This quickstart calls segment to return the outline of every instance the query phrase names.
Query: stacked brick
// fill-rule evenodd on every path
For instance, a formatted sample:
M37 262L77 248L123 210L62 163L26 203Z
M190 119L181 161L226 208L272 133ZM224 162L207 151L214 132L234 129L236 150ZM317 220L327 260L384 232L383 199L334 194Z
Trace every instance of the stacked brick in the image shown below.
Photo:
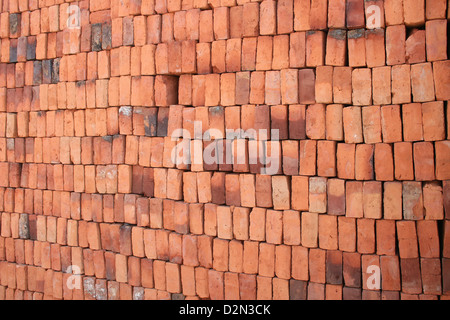
M448 0L110 0L2 0L0 10L0 299L425 299L446 299L450 298L450 67L447 42ZM239 150L231 155L232 161L207 162L196 153L227 145ZM192 152L181 155L192 162L173 162L172 152L182 140ZM223 139L227 129L264 132L257 136L237 135L232 141ZM275 174L263 174L269 160L280 162ZM171 139L176 129L185 129L190 139ZM68 286L80 280L80 286Z

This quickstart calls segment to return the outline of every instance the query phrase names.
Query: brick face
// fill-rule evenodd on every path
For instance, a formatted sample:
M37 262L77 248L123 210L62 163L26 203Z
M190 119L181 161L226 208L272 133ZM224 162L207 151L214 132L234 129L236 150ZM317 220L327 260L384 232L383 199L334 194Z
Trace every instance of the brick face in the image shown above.
M450 245L450 65L448 54L448 1L444 0L237 0L89 0L0 0L0 299L251 299L450 299L449 271ZM80 267L81 289L69 288L70 266ZM80 8L79 18L68 12L69 5ZM371 282L379 269L379 287L373 288Z

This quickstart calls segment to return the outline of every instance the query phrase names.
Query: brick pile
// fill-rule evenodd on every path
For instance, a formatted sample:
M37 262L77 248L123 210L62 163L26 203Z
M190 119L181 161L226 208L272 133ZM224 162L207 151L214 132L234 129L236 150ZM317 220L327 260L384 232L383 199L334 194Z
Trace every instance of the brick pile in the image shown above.
M447 0L83 0L0 0L0 299L450 299L450 69L447 39L449 13ZM186 141L190 150L204 150L221 139L202 139L209 128L224 135L226 129L267 130L267 136L239 137L230 143L245 154L235 163L207 163L197 156L191 164L172 162L171 151L180 144L170 136L179 128L187 130L192 140ZM266 158L278 148L280 165L274 175L263 174L265 160L255 156L262 150ZM277 129L279 141L270 140L270 129ZM194 129L196 121L202 124L200 133ZM72 270L78 270L82 275L74 279ZM71 289L67 283L82 284Z

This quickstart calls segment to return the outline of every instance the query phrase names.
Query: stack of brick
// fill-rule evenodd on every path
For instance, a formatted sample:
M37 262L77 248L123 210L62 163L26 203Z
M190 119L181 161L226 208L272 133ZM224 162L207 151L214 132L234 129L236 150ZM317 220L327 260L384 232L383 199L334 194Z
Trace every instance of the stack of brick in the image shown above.
M450 299L450 65L447 41L449 8L448 0L138 0L2 0L0 10L0 299ZM241 152L231 154L232 161L207 162L195 152L181 155L192 162L173 162L172 151L181 144L171 136L178 129L185 129L191 139L182 139L188 150L207 151L229 143ZM267 133L256 137L238 136L232 141L222 139L228 129ZM263 174L271 154L280 149L276 174ZM276 131L278 140L270 138Z

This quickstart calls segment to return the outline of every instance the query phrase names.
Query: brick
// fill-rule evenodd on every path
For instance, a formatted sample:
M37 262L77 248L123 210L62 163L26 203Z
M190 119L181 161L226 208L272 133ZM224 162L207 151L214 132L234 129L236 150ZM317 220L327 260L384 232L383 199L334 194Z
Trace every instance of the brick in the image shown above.
M408 36L406 40L405 46L406 63L418 63L426 61L426 33L424 30L414 29L412 33Z
M349 253L343 253L343 278L345 283L347 287L354 288L361 288L361 254L354 252ZM344 292L344 298L345 296L345 290Z
M381 120L382 130L383 142L387 143L391 143L398 142L402 141L401 118L400 113L400 105L392 105L390 106L385 106L381 107Z
M439 183L435 182L431 182L429 183L425 183L423 189L423 199L424 203L425 215L427 219L442 219L444 216L443 192L442 188Z
M409 259L400 259L401 278L402 286L402 291L406 293L415 294L421 292L422 288L422 283L420 275L420 263L418 258L411 258Z
M315 98L318 103L333 103L333 92L332 90L334 82L333 81L333 66L321 66L316 68L315 94Z
M221 87L220 90L221 96L220 94L221 105L226 106L234 105L235 104L236 92L236 78L235 73L225 73L221 75L220 79L220 83Z
M328 3L328 28L332 29L333 28L345 28L346 18L346 1L344 0L340 0L336 1L333 1Z
M357 251L362 254L370 254L375 252L375 220L371 219L357 219Z
M308 31L306 34L306 67L315 67L319 66L324 65L325 61L325 51L326 43L325 45L326 40L325 33L321 31Z
M325 64L335 66L343 66L346 64L347 34L345 30L339 29L333 29L328 32L326 45L326 49Z
M357 29L353 30L349 30L347 34L348 44L347 43L348 49L348 60L349 66L354 67L362 67L366 66L366 44L365 46L366 41L365 36L364 29Z
M265 81L265 103L271 105L275 105L280 104L281 100L281 83L280 72L278 71L268 71L266 72Z
M214 36L215 40L228 39L229 37L230 28L229 21L229 8L225 7L218 7L220 8L215 8L213 9L214 15Z
M312 141L308 140L300 140L300 168L299 175L316 175L316 148L317 142L313 140Z
M290 209L290 198L289 177L275 176L272 179L272 194L274 209L277 210L285 210Z
M434 100L435 95L435 91L433 78L432 71L432 67L430 63L425 63L421 64L416 64L411 66L411 78L413 101L416 102L424 102Z
M249 219L250 209L246 208L238 207L234 209L233 214L233 234L235 239L240 240L248 240L249 232Z
M391 67L380 67L373 69L373 78L372 83L373 89L372 87L373 93L373 103L378 105L389 104L391 103L391 86L386 84L390 83L391 75Z
M427 20L442 18L445 18L445 12L446 5L445 1L441 0L429 0L427 1L426 2L426 6L425 11Z
M336 161L335 157L336 151L336 141L318 141L317 146L317 173L319 176L332 177L336 175Z
M293 30L293 18L294 14L293 9L293 2L295 1L289 0L283 0L285 1L281 1L277 2L277 33L280 34L291 33Z
M419 142L414 144L413 150L415 167L415 176L416 180L422 181L427 180L434 180L435 176L434 162L433 160L434 156L434 152L432 143L428 142Z
M449 185L447 181L443 181L443 185L442 192L443 190L443 195L445 195L444 200L444 206L443 206L445 210L445 215L446 219L448 217L449 203L447 195L448 195L449 189Z
M361 107L347 107L343 109L343 115L344 135L344 139L346 143L358 143L363 142L362 127Z
M308 138L313 139L325 139L325 131L326 119L325 106L322 104L315 104L307 107L306 112L306 134Z
M198 26L199 24L198 38L199 42L212 42L214 39L213 15L213 11L211 10L201 10L199 16L199 21Z
M405 52L406 44L406 30L404 25L397 25L395 26L390 26L386 28L386 64L391 65L404 64L406 60Z
M344 180L336 179L329 179L327 182L327 204L328 208L327 212L331 215L345 215L345 184Z
M315 212L322 213L326 212L327 205L326 190L327 185L326 184L326 178L320 177L311 177L309 180L309 212Z
M319 215L319 247L323 249L332 250L338 250L338 238L337 217L326 215Z
M417 221L417 234L419 246L420 257L427 258L439 258L439 241L437 225L436 221L428 220Z
M372 80L371 69L366 69L354 69L352 73L352 97L353 105L372 105Z
M444 275L442 285L442 290L444 293L448 293L449 291L449 281L448 276L445 275L449 273L446 273L449 267L449 259L444 258L443 260L442 258L442 271L443 269L442 275Z
M365 144L365 145L361 144L356 145L355 161L355 176L356 180L372 180L374 177L374 172L373 161L374 149L373 145Z
M366 56L367 67L377 67L385 65L386 60L385 51L385 33L383 29L375 29L371 30L366 30L365 36ZM384 50L380 50L381 47Z
M406 26L416 26L423 25L425 21L425 8L424 1L422 0L417 3L415 3L416 5L415 7L414 4L411 0L404 0L403 2L404 14L404 21Z
M386 0L384 4L384 8L385 14L386 25L394 25L403 24L404 20L403 11L403 1Z
M348 252L352 252L356 251L356 221L354 218L344 217L338 217L338 238L339 250Z
M441 140L445 139L445 125L443 121L444 119L444 109L443 102L431 102L422 104L422 113L423 135L425 141L430 141Z
M381 280L381 287L385 290L399 291L401 287L400 280L400 270L399 261L397 257L393 256L380 256L380 266L383 276Z
M389 144L381 144L375 144L374 154L375 172L376 180L386 181L390 181L394 179L394 166L392 149Z
M346 22L347 28L351 29L358 28L365 26L364 15L364 2L359 0L347 0L346 17Z
M298 88L299 103L304 104L312 104L316 102L315 93L315 77L314 73L312 69L303 69L299 71L298 79L299 81L299 90Z
M337 143L336 163L337 177L344 179L354 179L355 173L355 144Z
M414 141L423 140L422 110L422 105L419 103L414 103L410 104L407 104L402 107L403 129L404 141Z
M363 185L363 203L364 217L367 218L378 219L382 217L382 186L381 182L375 181L366 181Z
M343 106L337 104L327 105L326 112L326 136L327 140L343 140L343 127L342 118Z
M310 281L316 283L325 283L326 279L326 266L325 262L326 258L326 251L321 249L311 249L309 253L309 265Z
M422 278L423 292L426 294L440 294L442 289L441 281L441 268L440 263L438 259L421 259L421 270Z
M449 145L448 141L440 141L435 143L436 159L436 179L443 180L447 179L450 175L450 171L448 169L448 158L449 158L448 154ZM431 178L431 171L429 177ZM429 147L427 148L431 150ZM430 165L431 167L431 163L429 163Z
M404 219L413 220L418 220L423 218L423 198L421 186L421 182L417 182L403 182L403 187L402 191L403 199L403 215Z
M433 65L434 79L436 96L436 100L448 100L450 96L449 97L448 91L449 93L449 88L448 81L445 81L446 74L448 74L448 70L450 69L450 63L447 61L441 61L437 62L434 62Z
M335 67L333 73L332 84L333 82L333 101L336 103L351 104L352 98L352 68L344 67Z
M230 38L240 38L242 37L243 25L243 6L238 6L234 7L231 7L230 10L229 14L230 32Z

